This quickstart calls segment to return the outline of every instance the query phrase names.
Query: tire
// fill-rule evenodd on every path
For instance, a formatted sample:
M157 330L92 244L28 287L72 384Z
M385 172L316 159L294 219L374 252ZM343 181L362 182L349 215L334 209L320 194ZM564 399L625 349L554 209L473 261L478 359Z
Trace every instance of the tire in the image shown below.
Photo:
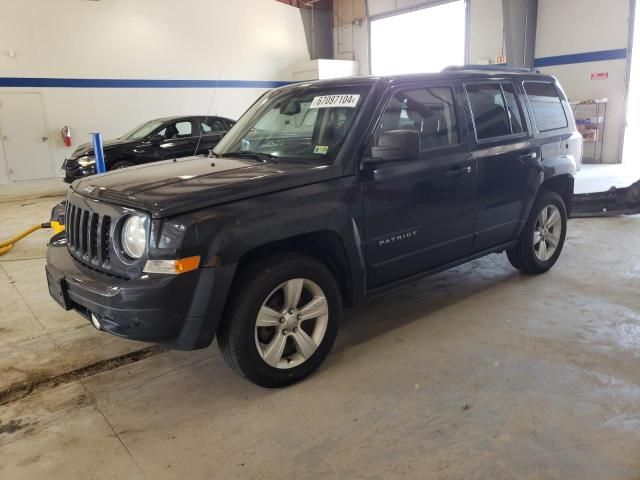
M109 170L111 171L125 168L130 167L135 165L134 163L127 161L117 161Z
M543 191L536 200L532 208L529 218L522 231L517 244L507 252L508 259L515 268L527 274L540 274L546 272L555 264L561 253L565 242L567 227L567 215L565 203L560 195L552 191ZM546 218L547 224L541 226L541 222Z
M279 253L250 265L240 273L232 289L229 305L217 333L217 342L226 361L233 370L259 386L270 388L284 387L305 378L317 369L331 350L337 334L338 322L342 312L341 296L335 277L323 263L311 257L294 253ZM305 307L314 306L314 310L306 309L307 315L319 315L304 318Z

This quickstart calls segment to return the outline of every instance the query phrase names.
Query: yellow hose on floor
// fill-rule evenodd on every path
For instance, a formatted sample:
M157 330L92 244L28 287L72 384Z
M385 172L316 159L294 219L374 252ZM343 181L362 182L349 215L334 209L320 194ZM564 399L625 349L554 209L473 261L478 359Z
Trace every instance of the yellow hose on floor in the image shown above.
M64 230L64 225L60 224L61 223L54 221L34 225L28 229L16 236L4 242L0 243L0 256L1 256L7 253L12 249L14 244L23 238L38 230L45 228L52 228L56 234Z

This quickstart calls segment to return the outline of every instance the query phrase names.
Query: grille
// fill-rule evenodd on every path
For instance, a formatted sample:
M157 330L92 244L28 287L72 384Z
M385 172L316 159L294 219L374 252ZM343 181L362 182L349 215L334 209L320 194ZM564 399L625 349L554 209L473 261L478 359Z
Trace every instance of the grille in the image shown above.
M100 266L104 268L109 268L111 263L110 252L110 245L112 218L107 215L101 215L68 202L66 207L65 218L68 248L72 255L85 262Z

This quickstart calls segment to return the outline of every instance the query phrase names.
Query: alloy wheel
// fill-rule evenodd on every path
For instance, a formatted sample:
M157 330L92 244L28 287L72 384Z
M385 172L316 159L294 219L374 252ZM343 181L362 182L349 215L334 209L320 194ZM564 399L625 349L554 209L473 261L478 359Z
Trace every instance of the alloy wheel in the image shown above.
M562 233L562 218L559 210L555 205L551 204L544 207L541 211L536 221L533 236L534 251L537 259L543 262L549 261L555 253L559 245Z
M272 367L280 369L288 369L300 365L313 355L323 340L327 329L329 312L327 299L321 288L314 282L308 279L296 278L284 282L271 292L263 303L258 313L255 324L255 342L258 352L263 360Z

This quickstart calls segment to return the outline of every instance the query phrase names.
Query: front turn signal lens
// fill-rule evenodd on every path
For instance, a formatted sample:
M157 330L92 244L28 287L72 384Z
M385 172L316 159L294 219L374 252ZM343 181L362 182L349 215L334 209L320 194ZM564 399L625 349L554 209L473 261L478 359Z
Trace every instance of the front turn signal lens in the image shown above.
M143 269L144 273L173 274L172 275L184 273L195 270L200 266L200 256L193 256L175 260L147 260Z

